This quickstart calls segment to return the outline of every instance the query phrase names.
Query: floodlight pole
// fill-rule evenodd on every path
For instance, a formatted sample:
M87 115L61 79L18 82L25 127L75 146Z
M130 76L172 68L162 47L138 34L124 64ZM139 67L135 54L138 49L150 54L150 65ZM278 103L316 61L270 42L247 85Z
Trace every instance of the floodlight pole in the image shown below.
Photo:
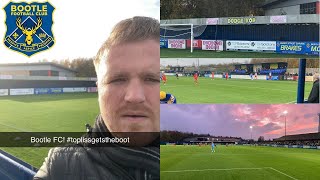
M286 137L286 114L285 116L285 139Z
M283 113L284 113L285 119L285 133L284 140L286 140L286 117L288 112L287 111L286 109Z

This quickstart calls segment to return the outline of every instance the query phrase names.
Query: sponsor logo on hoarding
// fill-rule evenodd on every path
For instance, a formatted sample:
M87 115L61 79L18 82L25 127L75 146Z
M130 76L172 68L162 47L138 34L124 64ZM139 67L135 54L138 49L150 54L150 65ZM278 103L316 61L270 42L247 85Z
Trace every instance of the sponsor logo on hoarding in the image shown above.
M286 23L287 21L287 20L286 16L270 16L270 23Z
M287 50L294 51L301 51L302 50L302 46L294 46L284 45L279 45L281 46L280 49L280 50L285 51L289 51Z
M8 95L8 89L0 89L0 96L4 96Z
M202 50L216 50L223 51L223 41L219 40L203 40L202 43Z
M261 51L275 51L276 49L276 41L227 41L227 45L226 48L232 50L244 50Z
M245 17L243 18L228 18L228 24L251 24L256 22L256 18L254 17Z
M315 55L319 55L319 43L317 42L292 42L278 41L277 43L277 47L276 51L279 53L294 54L302 54Z
M207 25L214 25L218 24L219 20L219 18L208 18L206 22Z
M182 39L169 39L168 42L168 48L179 49L186 49L186 40Z
M20 89L10 89L10 95L30 95L34 94L34 89L32 88L22 88Z

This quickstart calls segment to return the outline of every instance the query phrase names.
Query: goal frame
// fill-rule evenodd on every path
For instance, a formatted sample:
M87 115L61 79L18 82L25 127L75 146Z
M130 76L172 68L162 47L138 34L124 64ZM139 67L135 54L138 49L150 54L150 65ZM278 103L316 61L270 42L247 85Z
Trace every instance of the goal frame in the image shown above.
M195 25L191 24L160 24L160 28L164 26L164 27L167 26L190 26L191 32L191 36L190 34L191 38L190 36L191 43L190 41L191 45L190 43L191 47L190 52L193 53L193 39L194 41L193 32L193 26Z

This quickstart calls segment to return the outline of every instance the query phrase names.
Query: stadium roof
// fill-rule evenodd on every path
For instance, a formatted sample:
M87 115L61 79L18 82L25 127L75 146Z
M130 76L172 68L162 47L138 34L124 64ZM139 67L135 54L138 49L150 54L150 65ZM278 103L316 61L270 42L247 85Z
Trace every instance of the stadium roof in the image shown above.
M39 66L44 65L55 66L55 67L63 69L69 71L76 72L76 71L70 68L68 68L64 66L51 62L41 62L37 63L12 63L0 64L0 67L6 67L10 66L8 67L12 66L10 67L25 66Z
M264 8L266 8L273 5L283 2L287 1L289 0L267 0L259 7Z
M305 140L320 140L320 132L316 133L301 134L291 135L283 136L277 139L274 140L277 141L290 141Z

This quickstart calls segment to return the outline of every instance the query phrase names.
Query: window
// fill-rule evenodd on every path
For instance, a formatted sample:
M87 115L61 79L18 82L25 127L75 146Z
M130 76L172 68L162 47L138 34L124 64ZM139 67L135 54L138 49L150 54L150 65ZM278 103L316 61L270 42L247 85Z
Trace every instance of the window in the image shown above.
M302 4L300 6L300 14L316 14L316 2L312 2L314 3L310 3Z

